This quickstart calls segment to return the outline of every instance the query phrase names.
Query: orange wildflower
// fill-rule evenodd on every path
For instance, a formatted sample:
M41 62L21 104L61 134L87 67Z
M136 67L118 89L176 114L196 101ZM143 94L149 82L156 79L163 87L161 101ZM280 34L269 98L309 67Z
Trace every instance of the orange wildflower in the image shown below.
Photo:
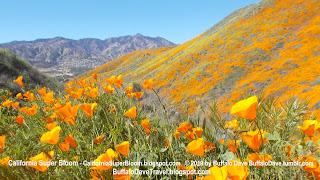
M315 169L312 173L314 177L318 180L320 180L320 164L317 169Z
M211 152L215 149L215 145L213 143L209 142L204 142L204 151L207 152Z
M93 73L92 75L91 73L92 78L96 80L98 80L97 73Z
M178 141L180 141L180 133L179 132L175 132L174 134L173 132L173 136L177 138Z
M70 133L65 139L65 141L69 143L71 146L71 147L76 148L77 148L78 144L77 146L77 143L74 138Z
M188 122L183 122L183 124L182 122L178 128L176 128L177 133L178 132L188 133L186 132L188 132L189 128ZM191 123L190 125L192 126Z
M22 125L24 123L23 120L23 116L19 115L17 117L16 116L14 120L19 124Z
M134 93L137 98L140 99L141 99L143 94L145 93L143 92L136 92Z
M191 153L198 156L203 156L204 154L204 143L203 138L199 138L199 139L191 141L188 145L186 151L187 152Z
M257 151L259 149L263 139L264 143L267 143L266 139L267 138L263 135L267 133L266 132L262 130L261 129L262 137L261 139L261 135L259 129L256 129L258 130L247 132L242 134L241 137L252 150Z
M238 127L240 123L240 122L235 119L234 119L230 121L225 124L225 127L229 128L233 128L231 129L236 130Z
M115 79L114 84L116 87L120 88L123 83L123 75L121 74Z
M208 169L210 172L210 174L204 177L206 178L203 179L208 180L226 180L227 178L227 166L220 167L216 166L213 166Z
M12 101L8 99L9 100L7 100L1 104L3 105L1 106L4 106L8 108L12 106Z
M7 166L8 168L9 164L10 163L8 163L10 159L10 157L8 156L0 160L0 164L4 166Z
M31 101L35 100L35 98L34 94L28 91L22 95L31 102Z
M240 164L241 162L240 158L235 160L233 160L229 161L227 168L228 178L232 180L244 180L248 177L249 173L248 171L248 167L243 165L244 164Z
M119 145L116 145L116 148L119 153L124 156L128 157L130 145L129 141L125 141L123 142Z
M94 159L93 165L98 165L92 168L93 169L106 170L111 169L112 166L113 165L108 163L113 160L114 153L112 153L113 151L112 149L108 149L105 153L100 155L95 161Z
M90 88L89 92L86 93L86 95L92 98L94 98L98 97L98 87L94 88Z
M106 79L106 82L112 85L114 84L116 79L115 76L111 76L111 77Z
M239 140L229 140L227 143L227 145L228 149L234 153L236 153L237 150L240 142ZM234 146L235 144L236 146L237 147Z
M97 103L85 103L79 106L80 108L81 109L82 109L87 116L87 117L91 118L95 109L98 105Z
M88 86L88 84L86 80L87 79L81 80L80 79L76 81L78 85L82 87L83 88Z
M224 138L223 140L222 138L218 140L220 144L224 145Z
M45 96L47 94L46 91L46 87L43 87L43 88L37 91L41 96Z
M0 153L3 152L5 144L5 139L6 135L2 135L1 137L0 135Z
M165 147L168 148L169 144L168 139L164 139L164 140L166 143L165 142Z
M298 128L302 131L309 137L313 137L315 134L316 129L319 128L319 124L318 121L314 120L305 120L304 119L303 124L302 126L298 126Z
M18 108L20 103L18 102L14 102L12 105L13 107L17 109Z
M124 113L125 116L135 119L136 117L136 106L133 107Z
M64 116L65 117L64 121L72 125L76 124L75 123L75 117L77 116L78 106L79 105L76 105L72 107L71 108L71 103L70 101L67 103L62 107L56 110L56 113L58 113Z
M144 128L149 129L151 128L149 122L149 120L147 119L145 119L141 121L141 124Z
M129 168L126 168L122 169L115 174L113 174L113 178L116 180L130 180L131 178L131 169Z
M45 94L47 95L43 96L42 97L42 98L46 104L53 105L54 103L54 98L53 91L50 92Z
M6 100L8 98L5 96L0 97L3 99L1 100Z
M56 127L56 121L52 123L48 123L45 127L46 128L49 130L51 130Z
M125 88L125 91L129 94L132 92L133 88L132 86Z
M146 79L142 85L143 87L147 89L151 89L152 90L153 89L153 85L154 83L152 79Z
M43 134L40 139L40 142L44 142L50 144L57 144L59 140L59 134L61 129L60 126L58 126L49 131Z
M52 151L48 152L48 155L46 154L43 152L42 152L39 154L33 157L32 157L28 159L31 160L26 162L30 162L26 164L28 165L26 166L31 167L39 171L44 172L46 171L49 166L54 154L54 151ZM35 162L37 163L31 163L32 162L36 161ZM52 157L48 157L49 154L49 156L51 156ZM42 163L39 162L41 161Z
M19 93L15 96L18 97L16 98L23 99L23 97L21 93Z
M63 142L65 143L59 143L59 148L64 151L69 151L70 147L70 146L68 141Z
M92 141L95 143L100 143L104 140L104 136L101 135L97 137Z
M257 162L267 162L272 160L272 157L269 155L260 155L257 153L253 153L249 154L247 159L246 162L250 163L250 160L252 164L255 163L255 167L261 168L260 167L262 166Z
M81 88L79 89L75 92L74 91L70 92L70 95L74 98L79 100L84 93L85 91L85 90Z
M202 134L203 130L201 127L195 127L197 128L193 128L193 133L197 135L196 136L199 138Z
M52 123L53 119L53 116L49 116L45 118L41 121L46 121L48 123Z
M23 76L20 76L16 79L12 81L15 82L22 87L24 87L24 84L22 80L23 78Z
M185 135L185 137L191 141L195 139L194 133L190 131L188 131Z
M133 99L134 95L135 95L135 93L131 93L129 94L125 94L131 99Z
M302 168L306 171L310 173L311 173L317 169L319 164L318 163L316 159L310 155L306 155L308 156L304 156L301 161L302 162L309 162Z
M257 96L253 96L247 99L243 100L242 100L233 105L231 109L231 114L234 115L251 120L255 120L256 119L257 107L258 101Z
M34 106L28 109L27 107L23 107L18 110L26 114L33 116L36 114L38 106L36 105L32 105Z
M114 89L115 88L111 87L111 85L107 85L109 86L104 86L103 88L107 93L112 94L114 93Z

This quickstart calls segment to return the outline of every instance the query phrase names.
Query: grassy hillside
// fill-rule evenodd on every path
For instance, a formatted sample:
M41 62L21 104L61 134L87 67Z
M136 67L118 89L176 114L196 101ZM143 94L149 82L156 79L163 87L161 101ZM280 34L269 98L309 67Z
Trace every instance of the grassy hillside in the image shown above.
M146 78L152 78L157 82L156 86L159 90L161 97L165 97L169 102L178 105L180 111L186 112L188 106L188 112L193 112L198 104L210 104L211 100L216 99L221 103L221 111L229 110L231 104L239 99L246 93L254 94L263 93L267 96L276 96L282 102L292 97L297 97L310 100L310 104L313 109L320 113L320 97L319 93L320 87L320 30L319 26L320 20L319 12L320 4L319 0L282 0L270 1L265 0L234 12L207 31L195 38L183 44L174 47L153 49L135 52L117 59L89 72L86 77L95 72L102 76L107 76L122 74L129 80L140 82Z
M13 82L18 76L23 76L23 80L26 85L25 89L34 89L37 85L42 86L46 86L53 90L62 90L63 86L59 82L52 78L40 72L33 67L27 62L21 59L14 54L8 50L0 50L0 89L8 89L15 94L21 91L20 86Z

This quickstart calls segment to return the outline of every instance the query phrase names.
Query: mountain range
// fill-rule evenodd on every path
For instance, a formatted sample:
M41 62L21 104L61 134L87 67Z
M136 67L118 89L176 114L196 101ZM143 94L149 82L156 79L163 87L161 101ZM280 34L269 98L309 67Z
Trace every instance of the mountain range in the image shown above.
M61 79L62 76L67 79L76 75L82 73L99 66L114 59L134 51L160 47L168 47L175 44L161 37L149 37L137 34L132 36L125 36L110 38L103 40L91 38L87 38L78 40L75 40L59 37L48 39L38 39L34 41L16 41L0 44L0 48L9 49L15 54L27 61L39 69L39 70Z

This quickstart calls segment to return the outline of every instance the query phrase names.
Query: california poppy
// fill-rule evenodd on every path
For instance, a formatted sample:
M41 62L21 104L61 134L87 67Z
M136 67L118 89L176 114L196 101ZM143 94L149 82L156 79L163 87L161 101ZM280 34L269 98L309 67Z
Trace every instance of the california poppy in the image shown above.
M224 138L223 140L222 138L218 140L219 143L223 145L224 145Z
M59 143L59 148L64 151L69 151L70 147L69 143L70 142L66 141L62 143Z
M243 100L242 100L233 105L231 109L231 114L234 115L251 120L252 120L256 119L257 109L257 105L258 101L257 96L253 96L247 99Z
M200 127L195 127L197 128L193 128L193 132L198 138L202 135L203 129Z
M58 113L64 116L65 117L64 121L72 125L76 124L75 123L75 117L77 116L78 106L79 105L74 105L72 108L71 103L69 100L69 102L65 104L65 105L60 108L56 110L56 113Z
M100 143L104 140L104 136L101 135L97 137L92 141L95 143Z
M240 122L235 119L234 119L230 121L225 124L225 127L229 128L233 128L231 129L236 130L238 127L240 123L238 123Z
M52 157L48 157L44 152L42 152L39 154L33 157L29 158L30 161L27 164L28 167L31 167L39 171L44 172L46 171L49 166L48 162L49 163L50 163L53 157L54 153L54 151L50 151L49 153L48 151L48 155ZM34 163L29 163L31 162L36 162ZM42 163L39 162L41 161ZM46 164L43 163L45 162Z
M79 100L84 93L86 91L82 88L78 89L76 90L78 91L71 91L70 94L72 97Z
M44 142L50 144L57 144L59 140L59 134L61 129L60 126L58 126L49 131L43 134L40 139L40 142Z
M106 82L112 85L114 84L116 79L115 76L111 76L111 77L106 79Z
M259 149L263 139L264 143L267 143L266 139L267 138L263 135L267 133L266 132L262 130L261 129L262 137L261 139L261 135L259 129L256 129L258 130L247 132L242 134L241 137L252 150L257 151Z
M12 101L8 99L7 101L6 99L6 101L2 103L2 106L8 107L8 108L12 106Z
M5 139L6 135L2 135L1 137L0 135L0 153L3 152L5 145Z
M48 123L52 123L53 121L53 116L49 116L43 119L42 120L42 121L46 121Z
M18 110L26 114L33 116L36 114L38 106L36 105L32 105L34 106L30 108L24 107L23 107Z
M179 132L175 132L174 134L173 132L173 136L177 138L178 141L180 141L180 133Z
M153 85L154 83L152 79L146 79L142 85L144 88L149 89L153 89Z
M121 74L115 79L114 84L116 87L120 88L123 83L123 75Z
M244 180L248 177L249 173L248 171L248 167L243 165L244 164L240 164L241 162L240 158L235 160L233 160L229 161L227 168L228 178L232 180Z
M112 154L109 153L113 151L109 151L108 152L109 148L105 153L100 155L99 157L98 155L98 158L94 160L93 165L96 166L91 169L93 169L106 170L111 169L112 166L113 165L108 163L113 160Z
M12 81L15 82L22 87L24 87L24 84L22 80L23 78L23 76L20 76L16 79Z
M44 127L47 128L49 130L51 130L56 127L56 120L55 122L49 123Z
M182 122L178 128L176 128L177 133L178 132L180 132L187 133L189 129L188 122L183 122L183 124Z
M309 137L313 137L315 134L316 129L320 126L319 125L318 121L314 120L305 120L304 119L303 124L302 126L298 126L298 128L302 131Z
M188 145L186 151L187 152L191 153L198 156L203 156L204 154L204 143L203 138L199 138L199 139L191 141Z
M24 93L23 96L31 102L36 99L33 93L32 93L28 91Z
M103 88L107 93L112 94L114 93L114 89L115 88L111 87L111 85L107 85L109 86L104 86Z
M134 93L137 98L137 99L141 99L143 94L145 93L143 92L136 92Z
M204 178L206 180L226 180L227 178L227 166L217 167L219 166L213 166L208 169L210 172L211 173Z
M92 75L91 73L92 78L96 80L98 80L97 73L93 73Z
M10 159L10 157L8 156L0 160L0 164L4 166L7 166L8 168L9 164L10 163L8 163Z
M124 113L125 116L135 119L136 117L136 106L133 107Z
M260 168L262 166L256 163L258 162L267 162L272 160L272 157L269 155L268 154L264 155L260 155L257 153L251 153L250 155L249 153L247 160L246 160L249 164L250 162L250 161L257 164L255 164L255 168L256 167Z
M125 169L121 169L120 172L116 173L118 174L113 174L113 178L116 180L130 180L131 178L131 169L129 168L123 168Z
M22 125L24 123L23 120L23 116L19 115L17 117L16 116L14 120L19 124Z
M141 121L141 124L144 128L149 129L151 128L149 122L149 120L147 119L145 119Z
M133 88L132 86L125 88L125 91L130 94L132 92Z
M69 142L70 146L74 148L77 148L77 143L72 135L73 134L69 134L65 139L65 141Z
M18 108L20 103L18 102L14 102L12 105L13 107L17 109Z
M318 163L316 159L312 156L310 155L306 155L308 156L304 156L301 161L302 162L309 162L302 168L306 171L310 173L311 173L317 169L319 164Z
M119 145L116 145L116 148L118 152L122 155L127 157L129 153L130 144L129 141L125 141L123 142Z
M130 94L126 94L130 99L134 99L133 98L135 94L133 93L128 93Z
M227 143L227 145L228 149L234 153L236 153L237 150L240 142L239 140L229 140Z
M98 87L94 88L90 88L89 91L89 92L86 93L86 95L92 98L96 98L98 95Z
M87 116L87 117L91 118L95 109L98 105L97 103L85 103L79 106L80 108L81 109L82 109Z
M165 143L165 148L168 148L169 144L169 142L167 138L163 140L167 143Z
M195 139L194 133L190 131L188 131L185 135L185 137L191 141Z
M16 98L23 99L23 97L21 93L19 93L15 96L18 97Z
M215 145L211 142L204 142L204 151L207 152L211 152L215 149Z

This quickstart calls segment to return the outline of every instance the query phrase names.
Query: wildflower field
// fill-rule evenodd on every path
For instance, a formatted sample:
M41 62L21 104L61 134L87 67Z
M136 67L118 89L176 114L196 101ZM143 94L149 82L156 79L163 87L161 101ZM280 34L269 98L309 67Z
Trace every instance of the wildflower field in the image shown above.
M179 122L172 121L167 111L167 106L158 95L152 79L147 79L141 83L143 88L141 92L137 92L130 82L124 82L122 76L101 77L92 73L92 77L67 83L65 92L55 93L44 87L32 90L24 89L23 76L18 77L14 82L21 86L21 93L13 94L8 90L1 89L0 128L0 179L198 179L235 179L320 179L319 139L320 123L308 108L308 102L300 102L296 100L291 100L279 106L277 101L273 99L266 99L262 96L248 95L238 102L233 104L227 115L220 114L217 110L219 104L211 102L208 109L199 108L197 114L183 117ZM141 102L147 92L160 100L154 105L155 109L147 112Z

